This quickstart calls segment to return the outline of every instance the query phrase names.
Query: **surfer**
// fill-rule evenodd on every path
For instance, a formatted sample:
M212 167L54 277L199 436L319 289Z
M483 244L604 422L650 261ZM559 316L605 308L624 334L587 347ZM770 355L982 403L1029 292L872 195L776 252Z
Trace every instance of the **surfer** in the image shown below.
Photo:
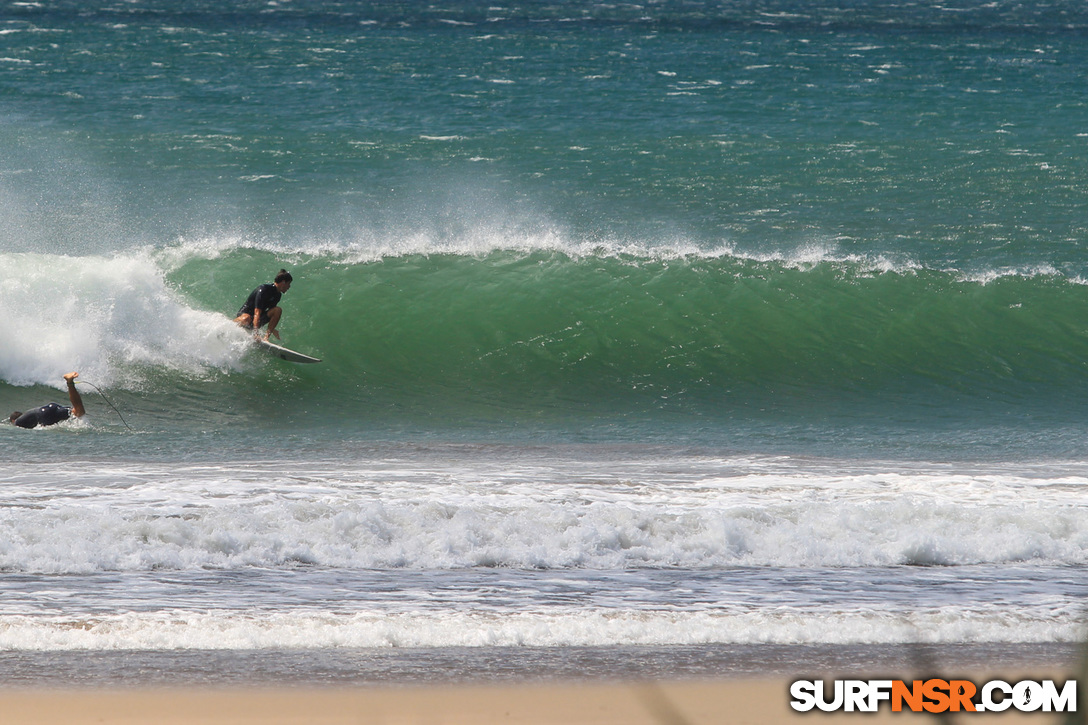
M62 376L67 382L68 395L71 405L70 407L62 406L54 402L27 412L16 411L12 413L9 419L11 423L19 427L31 429L37 426L50 426L66 420L73 416L77 418L82 417L86 412L80 395L75 386L75 378L79 376L79 372L71 372Z
M282 295L290 289L292 281L292 275L282 268L275 278L273 283L266 283L259 286L252 292L238 312L235 322L239 325L257 331L267 323L268 327L265 339L273 335L279 340L280 336L276 328L281 318L282 310L278 305Z

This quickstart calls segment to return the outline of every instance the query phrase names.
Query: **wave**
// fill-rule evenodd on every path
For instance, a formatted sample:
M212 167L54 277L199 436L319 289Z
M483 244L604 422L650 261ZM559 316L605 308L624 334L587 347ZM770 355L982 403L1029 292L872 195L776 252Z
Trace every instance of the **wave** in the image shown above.
M779 607L763 611L722 611L690 612L605 610L567 613L517 612L392 613L383 611L343 615L314 612L270 613L215 611L130 612L116 615L62 616L0 615L0 651L158 650L185 649L216 650L304 649L343 648L626 646L725 644L891 644L916 642L920 636L930 643L1001 642L1080 642L1084 631L1075 617L1059 616L1046 607L1035 607L1012 618L1003 606L980 606L951 614L947 608L918 608L909 612L866 609L859 611L812 611L812 607Z
M1087 287L1080 278L1052 269L935 270L904 260L848 256L817 247L788 255L751 255L729 248L702 250L692 246L569 245L556 238L506 245L477 240L451 246L407 241L394 248L262 248L230 242L194 243L94 257L0 254L0 337L0 377L10 386L53 385L67 369L80 369L88 380L130 391L208 385L208 400L230 399L242 382L255 383L269 396L306 394L311 401L437 407L473 404L513 410L669 409L710 414L771 398L842 400L856 397L931 405L937 395L969 400L1067 402L1088 391ZM296 282L284 300L283 343L326 359L320 367L287 368L250 354L245 337L229 320L247 293L282 266L292 269Z
M1084 386L1088 341L1081 322L1088 317L1088 289L1077 279L1049 269L960 271L928 269L907 262L835 255L819 248L792 255L749 256L727 248L702 251L683 246L650 249L618 245L548 246L541 248L398 250L362 261L353 254L298 255L293 269L298 280L285 304L292 343L328 351L328 369L341 380L364 372L370 384L387 389L471 391L471 395L512 400L653 400L683 405L701 397L720 402L724 395L746 390L908 391L942 389L978 395L1034 396L1040 388ZM173 277L197 299L225 308L220 287L225 273L235 274L235 289L245 290L242 273L275 268L279 257L263 252L234 250L213 260L194 260L182 266Z
M1088 560L1088 523L1082 513L1083 474L1016 475L942 472L864 473L820 472L765 460L752 462L669 458L664 461L565 463L550 456L537 463L466 451L460 464L449 450L428 463L407 448L386 459L304 465L295 463L211 465L80 463L78 479L58 481L54 464L4 466L7 484L0 509L0 571L24 573L68 574L173 570L220 570L309 568L435 570L486 568L585 570L662 569L707 570L726 567L851 567L1013 565L1083 566Z

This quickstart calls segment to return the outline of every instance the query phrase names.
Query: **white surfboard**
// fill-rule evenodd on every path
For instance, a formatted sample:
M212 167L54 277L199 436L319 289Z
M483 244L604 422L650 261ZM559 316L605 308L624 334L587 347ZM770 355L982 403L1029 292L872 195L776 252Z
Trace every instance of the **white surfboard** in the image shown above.
M254 342L260 349L274 356L286 361L300 363L318 363L322 360L289 349L266 340L259 339Z

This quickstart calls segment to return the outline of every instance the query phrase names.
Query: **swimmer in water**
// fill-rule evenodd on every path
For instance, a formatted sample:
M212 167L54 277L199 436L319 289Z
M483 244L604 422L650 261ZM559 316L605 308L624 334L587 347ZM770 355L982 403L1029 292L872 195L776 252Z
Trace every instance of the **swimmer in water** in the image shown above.
M79 372L70 372L62 377L67 381L67 385L70 407L60 405L54 402L26 412L17 411L12 413L9 418L10 422L18 427L30 429L40 426L51 426L74 417L78 418L83 416L86 412L80 395L75 386L75 379L79 376Z

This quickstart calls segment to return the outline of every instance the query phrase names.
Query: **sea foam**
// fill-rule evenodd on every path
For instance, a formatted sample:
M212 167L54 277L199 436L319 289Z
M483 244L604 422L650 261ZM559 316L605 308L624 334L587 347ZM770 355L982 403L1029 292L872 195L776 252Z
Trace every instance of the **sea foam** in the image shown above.
M74 369L102 386L118 383L122 371L140 367L168 366L184 370L235 366L240 356L242 337L226 316L190 307L183 295L168 284L161 269L148 257L140 253L100 257L78 257L23 253L0 255L0 340L0 378L14 385L48 384L59 387L62 374Z
M51 466L12 465L0 508L0 569L36 573L78 573L314 566L353 569L428 569L501 568L610 570L640 568L960 566L982 564L1084 565L1088 560L1088 525L1081 496L1088 479L1066 474L1046 480L997 474L974 476L935 473L829 474L809 470L758 473L711 461L673 463L689 469L683 477L646 465L557 463L549 465L431 466L403 461L351 461L321 466L282 462L257 467L116 465L99 470L88 462L79 480L50 486Z
M780 607L768 610L681 612L610 609L562 613L477 611L442 613L367 611L346 615L309 612L207 611L127 612L123 614L70 617L0 615L0 651L235 649L241 650L272 649L563 646L747 644L855 644L1007 642L1077 642L1082 633L1075 617L1056 618L1047 608L1019 609L1012 617L1004 607L981 605L954 613L941 609L836 611L823 607Z

